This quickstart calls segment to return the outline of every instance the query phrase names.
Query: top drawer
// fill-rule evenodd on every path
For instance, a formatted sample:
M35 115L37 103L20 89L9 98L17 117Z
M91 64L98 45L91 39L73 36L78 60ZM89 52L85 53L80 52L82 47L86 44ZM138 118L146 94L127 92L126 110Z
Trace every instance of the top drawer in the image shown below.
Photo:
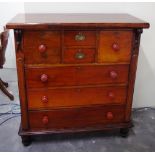
M94 47L96 44L96 31L80 31L76 30L74 31L65 31L64 34L64 46L87 46Z
M25 61L27 64L31 64L52 63L60 63L61 49L61 32L59 31L25 31L24 34L23 46L25 57Z
M130 62L131 52L132 48L132 44L133 32L128 30L129 31L117 30L109 30L104 31L100 31L99 35L99 39L98 56L98 61L99 63L114 62L114 63L121 62Z

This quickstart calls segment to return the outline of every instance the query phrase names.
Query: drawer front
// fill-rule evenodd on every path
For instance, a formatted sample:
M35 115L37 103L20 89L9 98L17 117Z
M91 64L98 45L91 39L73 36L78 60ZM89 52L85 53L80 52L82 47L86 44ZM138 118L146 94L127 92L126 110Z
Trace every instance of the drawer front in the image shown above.
M61 36L59 31L25 31L24 33L24 37L23 46L25 57L25 63L30 64L39 64L60 63L61 55Z
M45 87L65 86L84 85L108 84L127 83L128 79L128 72L129 66L127 65L104 65L106 66L101 65L98 65L94 66L60 66L56 67L36 68L26 68L26 76L27 88L38 88L42 87L47 88Z
M92 48L88 49L83 49L79 48L77 49L65 49L64 51L63 58L63 62L66 63L91 63L95 62L95 49L90 49Z
M30 112L29 110L29 118L30 128L31 130L44 129L68 129L77 128L90 127L94 127L100 125L110 124L117 123L122 123L124 120L124 107L122 106L106 106L108 107L100 106L94 106L96 107L81 108L77 108L61 109L49 111L36 111Z
M93 48L96 44L96 31L81 31L76 30L74 31L65 31L64 34L64 46L80 46L78 45L83 46L93 46Z
M101 105L112 104L124 104L126 101L126 94L127 88L125 87L106 87L100 86L102 87L84 87L66 88L46 89L33 90L27 91L28 97L28 105L29 109L39 109L43 108L44 109L62 107L68 107L83 106L94 105L98 105L103 104Z
M102 63L107 62L128 62L130 61L132 45L133 32L131 31L101 31L99 35L99 39L98 56L98 61Z

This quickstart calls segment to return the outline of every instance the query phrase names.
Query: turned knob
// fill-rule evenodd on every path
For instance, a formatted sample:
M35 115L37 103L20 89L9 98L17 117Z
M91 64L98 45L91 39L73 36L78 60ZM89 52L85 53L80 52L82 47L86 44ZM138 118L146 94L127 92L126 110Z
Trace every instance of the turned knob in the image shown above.
M115 71L111 71L110 73L110 77L113 79L115 79L119 76L118 75Z
M42 100L43 103L47 103L48 101L48 97L47 96L43 96L42 99Z
M41 79L42 82L47 82L48 80L48 76L46 74L42 74L40 79Z
M45 125L47 125L49 121L48 118L48 116L44 116L42 120L42 123Z
M114 119L113 118L113 113L111 112L107 112L107 115L106 116L108 120Z
M118 51L120 49L118 44L117 43L113 43L112 46L113 50Z
M114 93L113 92L109 92L108 95L109 98L114 99L115 97Z
M42 53L46 52L46 46L42 44L40 45L39 45L38 49L40 53Z

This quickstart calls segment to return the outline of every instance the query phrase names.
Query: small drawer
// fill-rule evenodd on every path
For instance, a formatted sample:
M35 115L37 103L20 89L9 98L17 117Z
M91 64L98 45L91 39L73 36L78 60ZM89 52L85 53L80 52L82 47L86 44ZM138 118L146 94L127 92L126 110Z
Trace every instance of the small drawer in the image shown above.
M61 57L61 33L58 31L25 31L24 34L23 48L25 56L25 63L28 64L41 64L60 63Z
M96 44L96 31L83 31L77 30L75 31L65 31L64 34L64 46L88 46L94 47Z
M91 63L95 62L95 49L90 49L92 48L88 49L80 48L76 49L72 49L68 48L70 49L66 49L64 50L63 61L65 63Z
M68 86L91 85L110 84L116 84L120 83L127 84L128 82L128 73L129 65L92 65L74 66L70 66L66 65L68 66L62 66L36 67L32 67L26 68L26 78L27 88L45 88L59 86Z
M131 31L101 31L99 35L99 39L98 56L98 62L104 63L113 62L130 62L130 61L132 46L133 32Z
M56 88L29 90L27 91L28 99L28 107L30 110L43 109L55 108L66 107L88 106L91 105L121 105L125 103L126 101L126 96L127 88L123 86L112 86L108 87L100 86L96 87L90 86L92 87L77 87L71 88L73 87L61 88L62 87Z
M117 123L121 123L124 121L125 111L124 106L95 106L91 107L86 107L63 109L57 109L49 111L29 111L29 118L30 130L45 129L57 130L62 129L68 129L79 128L90 127L103 126L109 124L111 125Z

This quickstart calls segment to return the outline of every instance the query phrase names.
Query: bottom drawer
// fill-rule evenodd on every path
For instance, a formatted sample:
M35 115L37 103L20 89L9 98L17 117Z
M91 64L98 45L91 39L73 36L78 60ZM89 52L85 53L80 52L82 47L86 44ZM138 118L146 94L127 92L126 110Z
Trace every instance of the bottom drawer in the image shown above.
M44 111L29 111L29 118L30 128L31 130L40 129L46 130L47 129L55 130L66 129L72 129L86 127L94 127L99 125L108 124L119 123L123 123L124 119L125 112L124 111L124 106L94 106L96 107L91 107L75 108L71 108L58 110Z

